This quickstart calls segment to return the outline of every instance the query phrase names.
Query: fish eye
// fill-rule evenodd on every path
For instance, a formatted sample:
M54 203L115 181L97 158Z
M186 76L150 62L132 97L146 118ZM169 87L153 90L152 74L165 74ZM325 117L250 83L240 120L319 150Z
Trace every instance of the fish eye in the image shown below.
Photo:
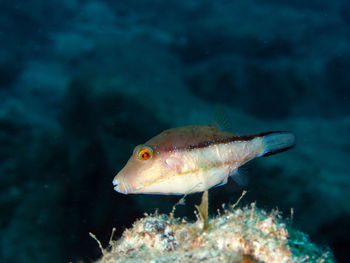
M137 160L140 161L146 161L152 158L153 154L153 149L151 147L147 146L144 146L138 151L137 156Z

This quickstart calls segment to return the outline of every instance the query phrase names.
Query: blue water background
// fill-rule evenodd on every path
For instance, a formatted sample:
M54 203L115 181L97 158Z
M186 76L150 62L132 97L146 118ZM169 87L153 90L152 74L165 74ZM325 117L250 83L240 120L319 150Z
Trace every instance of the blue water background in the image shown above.
M340 262L346 262L350 245L350 172L350 2L346 0L287 0L283 1L271 0L181 0L118 0L24 0L4 1L0 3L0 262L12 263L51 262L89 262L100 255L99 249L88 233L93 231L106 246L112 227L117 226L116 238L145 212L169 212L179 197L123 195L113 191L112 180L128 159L134 147L166 129L179 126L212 123L216 107L225 111L235 133L249 134L275 130L289 130L297 135L297 145L293 150L249 163L241 172L249 178L248 193L241 205L256 201L258 206L268 210L277 207L289 218L291 207L294 211L293 226L311 235L311 240L322 246L330 246ZM228 184L210 191L211 215L224 203L235 202L241 193L241 188L231 179ZM199 194L187 197L187 205L178 207L177 215L193 219L194 205L201 199Z

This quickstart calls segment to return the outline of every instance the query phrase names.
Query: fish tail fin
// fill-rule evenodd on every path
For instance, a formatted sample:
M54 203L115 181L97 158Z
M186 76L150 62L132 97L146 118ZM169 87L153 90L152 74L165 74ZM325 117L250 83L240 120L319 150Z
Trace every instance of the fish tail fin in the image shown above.
M271 132L263 133L259 135L263 140L264 149L264 153L260 156L267 156L271 155L288 150L294 147L296 139L294 134L290 132L278 131L273 131L275 132Z

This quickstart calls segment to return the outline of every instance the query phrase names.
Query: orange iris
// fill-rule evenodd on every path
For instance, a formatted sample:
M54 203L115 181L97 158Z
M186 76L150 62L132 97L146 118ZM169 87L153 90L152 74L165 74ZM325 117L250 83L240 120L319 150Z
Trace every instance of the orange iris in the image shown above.
M153 151L152 148L148 147L149 146L145 146L139 150L138 155L138 159L141 161L145 161L150 159L151 158L152 158Z

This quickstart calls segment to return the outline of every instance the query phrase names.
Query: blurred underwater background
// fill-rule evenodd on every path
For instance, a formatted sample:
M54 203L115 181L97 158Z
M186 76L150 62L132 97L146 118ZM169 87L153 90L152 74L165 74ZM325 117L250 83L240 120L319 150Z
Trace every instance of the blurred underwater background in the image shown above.
M250 179L242 205L256 201L258 207L268 210L278 207L287 217L293 207L293 227L309 234L312 241L322 247L330 247L338 262L349 262L350 241L350 2L346 0L287 0L283 1L269 0L167 0L51 0L47 1L29 0L0 1L0 243L0 262L12 263L51 262L90 262L100 257L100 250L88 232L92 232L106 245L113 227L117 228L116 237L146 212L169 213L180 197L152 195L122 195L113 190L112 180L129 158L135 146L144 142L166 129L180 126L212 123L216 106L227 112L234 133L251 134L274 130L289 130L297 135L297 147L285 153L255 160L245 165L241 172ZM228 184L210 190L210 214L214 215L223 203L235 203L243 189L230 179ZM176 216L194 219L194 205L200 202L200 193L186 197L186 205L177 207Z

